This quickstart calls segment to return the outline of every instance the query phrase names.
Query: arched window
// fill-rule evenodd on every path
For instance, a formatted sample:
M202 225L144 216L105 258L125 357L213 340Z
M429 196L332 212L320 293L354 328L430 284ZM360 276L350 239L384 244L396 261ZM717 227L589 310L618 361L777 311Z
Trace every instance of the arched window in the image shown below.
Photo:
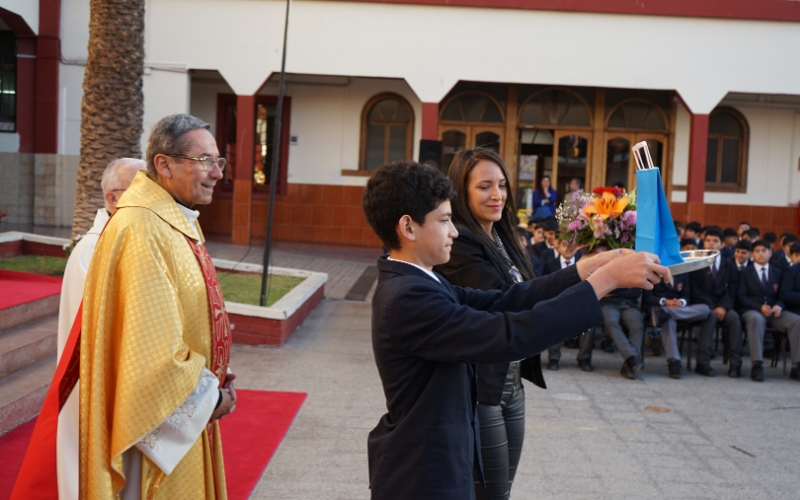
M444 104L440 120L446 122L500 123L504 122L503 114L496 101L487 95L479 92L465 92L454 97Z
M519 121L520 125L539 125L581 127L591 127L591 114L588 104L577 94L569 90L557 88L550 88L537 92L529 97L521 107Z
M633 98L620 102L609 114L607 124L607 128L612 129L618 129L642 131L653 131L668 132L668 122L665 113L657 106L651 102L643 99Z
M749 132L747 122L739 112L730 108L718 108L711 112L709 119L708 140L706 171L706 189L713 191L746 192L747 160L747 155Z
M407 101L399 95L386 93L375 96L366 104L362 113L360 170L371 171L391 162L411 159L413 152L413 125L414 121L413 110Z

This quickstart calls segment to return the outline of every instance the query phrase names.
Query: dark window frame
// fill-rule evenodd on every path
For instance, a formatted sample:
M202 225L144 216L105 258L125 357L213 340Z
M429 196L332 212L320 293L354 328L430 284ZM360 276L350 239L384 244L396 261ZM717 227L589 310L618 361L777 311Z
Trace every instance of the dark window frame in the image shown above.
M17 84L18 68L17 45L17 38L11 30L4 30L0 32L0 133L15 133L17 130L16 122L17 116ZM5 90L10 90L13 95L10 106L11 110L6 109Z
M749 125L745 117L736 109L729 107L716 107L709 115L709 122L708 141L717 140L717 156L714 160L717 170L717 182L705 182L705 191L710 192L724 192L745 193L747 189L748 159L749 143ZM721 177L721 165L723 150L722 145L724 139L731 139L735 138L740 140L739 149L739 164L737 168L737 182L733 183L724 183L720 181ZM738 121L742 130L742 136L736 136L729 134L724 134L716 132L712 133L710 129L712 123L711 116L717 113L724 113L728 114ZM713 159L707 157L706 162L706 169Z
M231 154L226 147L226 137L233 133L235 138L236 116L235 110L232 119L234 131L229 130L228 124L225 118L226 106L238 106L238 100L236 94L218 94L217 98L216 137L217 145L221 155L228 157L229 163L223 182L218 182L214 192L222 198L233 198L233 183L225 181L235 167L236 158L235 151ZM276 194L279 198L285 196L288 191L288 167L290 140L291 97L285 95L283 109L280 154ZM278 96L257 95L255 100L253 113L254 121L252 126L254 145L255 140L257 113L257 106L261 104L267 106L277 106ZM252 191L252 199L269 199L269 184L258 185L253 181L251 173Z
M390 125L403 125L407 127L406 132L406 159L409 160L413 159L413 152L415 117L413 108L407 100L402 96L398 94L390 92L385 92L376 95L369 99L362 108L361 123L359 157L359 167L357 171L342 171L352 175L370 175L376 170L367 170L366 166L370 124L375 123L386 125L384 143L384 164L388 162L388 158L390 146L389 136L390 132ZM407 121L382 120L377 122L368 118L371 111L377 104L386 99L392 99L396 100L405 107L409 117Z

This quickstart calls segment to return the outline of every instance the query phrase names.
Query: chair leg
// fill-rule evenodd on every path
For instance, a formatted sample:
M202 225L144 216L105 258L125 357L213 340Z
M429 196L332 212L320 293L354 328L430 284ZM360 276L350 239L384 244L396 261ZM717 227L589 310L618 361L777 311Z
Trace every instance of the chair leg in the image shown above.
M788 338L788 334L785 336L781 335L781 353L783 360L783 375L786 376L787 372L787 364L786 359Z

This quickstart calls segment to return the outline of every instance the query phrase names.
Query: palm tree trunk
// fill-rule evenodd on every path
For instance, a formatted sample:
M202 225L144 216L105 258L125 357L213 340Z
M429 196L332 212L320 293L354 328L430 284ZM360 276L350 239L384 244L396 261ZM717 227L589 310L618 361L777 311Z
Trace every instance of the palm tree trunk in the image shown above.
M83 85L84 92L81 111L81 144L74 218L72 232L73 239L90 229L97 210L103 206L101 179L103 171L110 162L121 157L141 158L140 141L143 129L144 18L145 0L91 0L89 33L88 56Z

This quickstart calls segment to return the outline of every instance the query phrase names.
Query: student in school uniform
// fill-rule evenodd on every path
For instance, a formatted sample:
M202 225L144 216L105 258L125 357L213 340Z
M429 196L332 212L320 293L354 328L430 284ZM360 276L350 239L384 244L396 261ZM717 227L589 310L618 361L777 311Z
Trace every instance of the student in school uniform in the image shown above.
M795 243L790 246L788 253L793 264L783 273L781 284L779 288L780 292L780 298L785 304L787 311L800 316L800 243ZM790 373L790 377L795 380L800 380L800 364L794 363Z
M532 246L532 253L542 261L543 263L556 257L557 255L557 239L558 223L554 218L550 218L543 221L539 226L542 226L544 239Z
M565 240L558 243L558 250L559 256L548 261L545 265L543 274L548 275L559 271L577 263L581 256L581 252L571 248ZM579 343L579 350L577 358L578 367L583 371L592 372L594 369L591 363L591 359L594 340L594 328L590 328L580 336ZM551 370L559 370L560 366L561 352L562 343L551 347L548 351L548 359L547 368Z
M800 316L784 310L786 306L779 296L782 272L769 264L771 253L771 245L763 240L757 240L753 246L754 262L741 272L737 298L740 314L745 324L752 365L751 380L764 382L763 361L763 345L765 330L767 325L786 333L789 341L793 366L796 368L800 360Z
M735 378L741 377L742 358L742 333L741 320L735 308L739 273L734 263L730 260L723 258L720 253L710 267L689 273L691 301L696 304L704 304L711 308L717 318L717 323L721 325L727 333L727 337L731 352L729 363L728 376ZM720 250L724 234L716 228L706 232L704 243L705 248L711 250ZM710 352L706 351L703 355L710 357Z
M368 222L390 253L378 259L379 278L372 304L372 332L373 350L388 410L370 434L367 442L371 499L468 500L476 498L472 471L484 487L477 398L476 363L508 363L534 355L581 332L603 319L598 299L620 286L650 288L662 278L671 279L669 269L658 264L655 255L618 250L594 256L552 275L512 285L505 291L482 291L455 287L431 268L449 261L451 246L458 233L452 222L451 200L456 196L449 181L435 168L413 162L399 162L379 168L368 181L361 204Z
M753 244L748 240L740 240L736 245L735 251L733 256L729 261L736 266L737 271L741 271L746 267L752 263Z

